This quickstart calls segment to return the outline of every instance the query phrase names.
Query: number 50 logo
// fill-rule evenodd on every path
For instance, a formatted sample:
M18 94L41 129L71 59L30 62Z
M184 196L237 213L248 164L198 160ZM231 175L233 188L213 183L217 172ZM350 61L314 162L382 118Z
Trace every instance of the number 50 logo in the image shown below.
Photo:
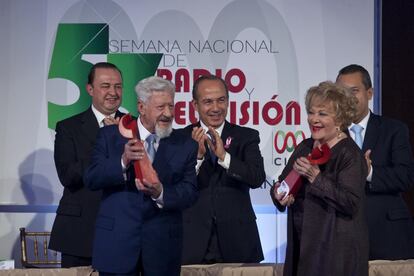
M154 75L163 54L157 53L147 53L115 54L109 53L109 25L100 23L92 24L72 23L74 24L59 24L58 27L50 66L49 70L48 79L53 79L58 78L70 81L77 86L80 92L79 97L75 103L67 105L60 105L52 102L48 102L48 128L54 129L57 122L87 109L91 103L91 99L86 90L87 76L93 64L82 59L82 55L86 54L107 55L107 61L115 64L123 73L123 94L122 107L136 116L136 97L134 92L134 88L137 82L144 78Z
M291 152L292 152L299 143L306 138L304 132L302 131L297 131L294 133L290 131L286 133L280 130L276 132L274 139L274 147L277 153L282 154L285 150L290 153Z

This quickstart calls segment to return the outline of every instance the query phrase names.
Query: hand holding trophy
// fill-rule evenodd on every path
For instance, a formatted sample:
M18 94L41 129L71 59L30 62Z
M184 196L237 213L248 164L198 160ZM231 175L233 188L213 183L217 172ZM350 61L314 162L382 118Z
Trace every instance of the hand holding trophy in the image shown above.
M159 183L159 180L156 171L154 170L150 160L146 152L141 159L133 161L134 168L135 172L135 176L142 182L144 178L148 183ZM140 138L138 130L137 123L129 113L121 117L118 127L120 132L123 137L130 139L136 139L138 144L144 148L144 146Z
M277 189L277 193L280 194L285 193L284 199L289 195L295 197L299 190L302 185L302 177L297 171L293 169L280 184L280 185ZM325 143L318 147L313 148L312 152L307 156L307 160L308 159L312 165L321 165L327 163L331 156L331 152L329 146Z

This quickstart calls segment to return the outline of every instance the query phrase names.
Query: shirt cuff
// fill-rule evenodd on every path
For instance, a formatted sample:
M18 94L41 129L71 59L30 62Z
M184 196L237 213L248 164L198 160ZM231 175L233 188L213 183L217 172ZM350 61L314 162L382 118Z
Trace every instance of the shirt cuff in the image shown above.
M229 169L231 160L231 156L230 154L226 152L225 155L224 159L222 162L218 157L218 164L227 170Z
M121 164L123 176L125 181L127 180L127 175L126 173L127 169L127 165L126 167L123 161L122 156L121 157Z
M202 159L198 159L197 157L196 170L196 174L198 175L200 168L204 160L204 156Z
M160 195L159 194L158 198L155 198L151 197L152 200L155 201L156 205L157 203L158 208L162 209L164 205L163 198L163 190L162 188Z

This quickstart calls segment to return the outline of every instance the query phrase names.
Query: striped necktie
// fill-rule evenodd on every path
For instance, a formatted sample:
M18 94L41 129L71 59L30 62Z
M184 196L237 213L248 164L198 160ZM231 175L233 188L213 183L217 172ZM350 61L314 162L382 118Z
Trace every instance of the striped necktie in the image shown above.
M153 161L156 153L154 145L156 140L156 136L155 134L151 134L146 138L147 146L147 152L149 157L151 161L152 163Z

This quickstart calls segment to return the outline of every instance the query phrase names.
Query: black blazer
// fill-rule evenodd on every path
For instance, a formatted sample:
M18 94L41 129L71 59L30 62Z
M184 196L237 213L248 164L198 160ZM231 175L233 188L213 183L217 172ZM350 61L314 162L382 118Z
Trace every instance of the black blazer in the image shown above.
M256 222L256 218L250 199L250 190L261 186L265 179L265 174L263 160L259 147L260 140L258 131L226 122L221 136L227 152L231 155L231 163L227 171L217 163L213 166L208 150L204 161L200 168L197 178L199 193L199 198L194 206L184 211L184 223L183 264L196 264L201 262L206 252L214 219L216 223L223 261L236 263L259 262L264 259ZM191 137L193 125L184 128Z
M372 151L370 156L372 161L373 173L371 182L367 182L366 190L367 196L367 211L370 240L370 259L384 259L393 260L414 258L414 226L413 219L400 193L406 191L414 184L414 162L409 140L408 129L406 125L398 121L372 114L369 119L362 149L364 153L369 149Z
M87 189L83 182L83 175L90 162L91 154L99 128L96 118L91 108L81 113L61 121L56 124L56 131L54 155L55 164L60 181L64 188L63 194L56 212L56 217L52 229L49 248L74 256L87 257L92 257L92 247L95 219L98 211L101 195L101 191L91 191ZM116 117L120 117L123 113L117 112Z
M283 276L300 275L337 276L359 276L368 275L368 229L366 221L365 204L365 193L364 189L367 170L366 162L360 149L351 138L347 137L336 144L331 148L331 156L327 163L319 166L320 172L312 184L306 178L302 178L303 183L297 195L293 204L286 208L277 201L274 195L274 185L271 189L271 198L280 212L288 209L287 230L287 241L286 254ZM278 180L281 182L292 171L294 162L300 157L308 156L313 148L314 140L310 138L303 141L296 147Z

